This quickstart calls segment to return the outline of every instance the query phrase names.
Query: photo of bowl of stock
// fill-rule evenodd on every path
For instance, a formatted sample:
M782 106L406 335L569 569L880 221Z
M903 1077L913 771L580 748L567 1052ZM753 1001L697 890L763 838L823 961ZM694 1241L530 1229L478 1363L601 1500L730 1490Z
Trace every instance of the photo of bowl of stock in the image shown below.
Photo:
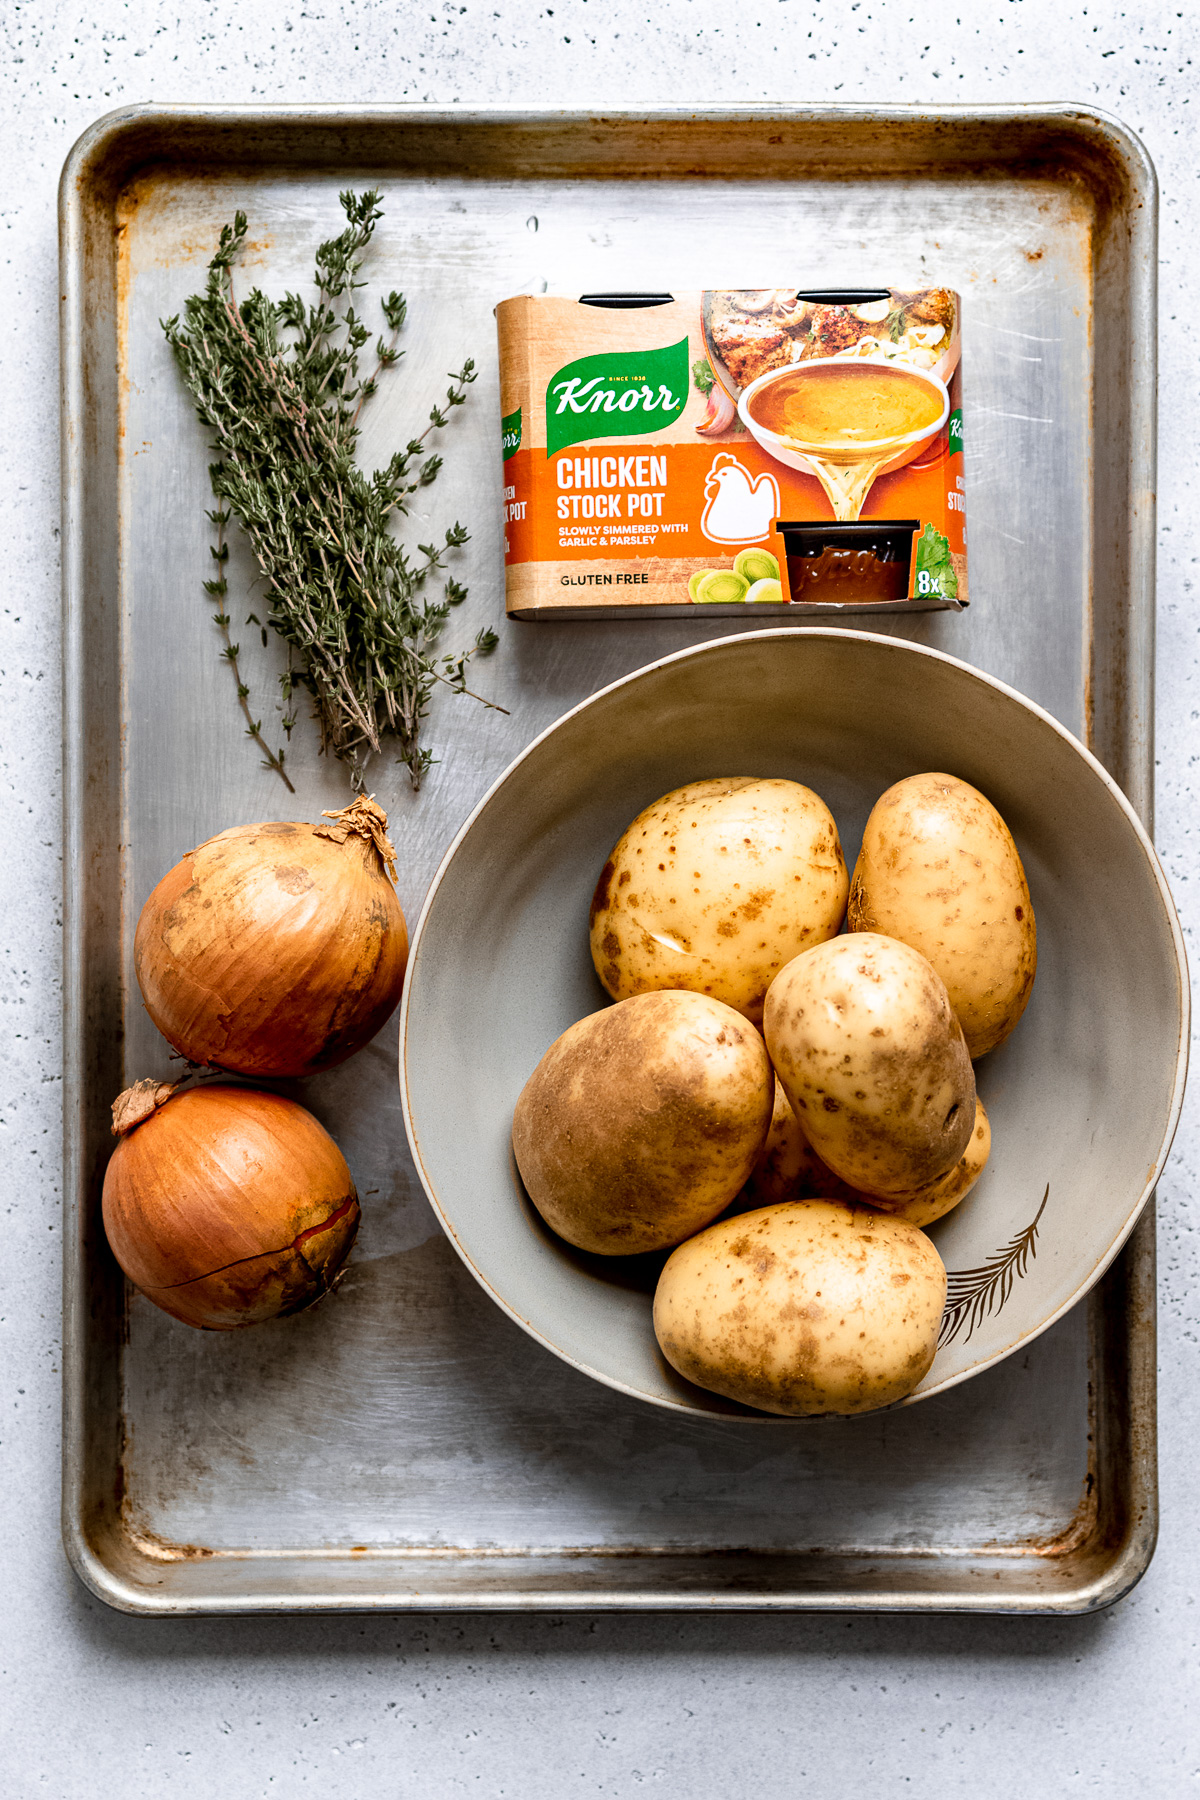
M808 361L762 374L745 389L738 404L738 415L754 439L776 460L819 479L829 495L837 518L856 520L869 487L879 477L915 461L936 443L950 413L949 389L933 372L872 359L829 358Z
M915 1404L988 1368L1045 1330L1097 1282L1135 1224L1167 1157L1182 1102L1188 1043L1188 978L1178 919L1155 851L1129 803L1092 754L1041 708L978 670L919 644L854 631L789 628L728 638L667 657L601 691L563 717L518 757L466 821L433 882L415 935L401 1015L400 1072L405 1122L420 1177L444 1229L485 1292L543 1346L609 1388L679 1413L781 1425Z

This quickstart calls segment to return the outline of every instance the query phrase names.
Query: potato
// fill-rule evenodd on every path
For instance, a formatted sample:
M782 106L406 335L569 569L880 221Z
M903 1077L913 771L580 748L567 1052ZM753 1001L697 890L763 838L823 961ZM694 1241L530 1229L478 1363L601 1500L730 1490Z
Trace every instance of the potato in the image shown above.
M773 1078L762 1037L740 1014L719 1001L683 990L636 996L582 1019L557 1038L526 1083L515 1110L512 1138L516 1161L531 1200L554 1231L581 1249L604 1255L626 1255L673 1246L702 1227L723 1210L743 1186L765 1137L771 1116Z
M734 777L698 781L670 792L641 813L621 837L601 873L590 908L591 953L600 981L615 999L655 990L681 988L712 995L760 1025L765 992L776 972L802 949L833 937L841 927L849 884L835 822L825 804L810 789L789 780Z
M1036 923L1021 859L1004 820L987 799L968 783L943 773L925 773L898 782L878 800L868 820L851 887L848 922L851 931L877 932L903 940L927 958L945 983L973 1060L998 1046L1017 1024L1029 999L1036 970Z
M884 1209L891 1215L921 1228L931 1225L954 1209L972 1190L982 1174L990 1155L991 1141L990 1122L982 1102L976 1095L974 1127L964 1154L947 1174L923 1187L896 1199L870 1198L869 1203Z
M765 1030L769 1054L790 1102L820 1160L858 1192L887 1199L904 1197L947 1174L964 1154L974 1128L976 1095L973 1071L962 1032L940 977L919 953L895 939L866 933L838 937L798 956L775 978L766 1000Z
M674 1251L662 1271L654 1302L654 1328L665 1358L687 1380L750 1406L785 1415L862 1413L893 1403L913 1391L933 1362L946 1294L946 1271L931 1241L918 1228L882 1212L834 1201L812 1200L765 1208L718 1222Z
M847 1184L822 1162L814 1150L787 1097L786 1092L776 1076L772 1117L766 1139L753 1168L744 1196L748 1207L759 1207L810 1198L842 1199L852 1204L862 1204L862 1195Z
M820 1161L776 1077L774 1106L768 1135L742 1197L747 1208L810 1198L842 1199L852 1204L872 1204L923 1229L951 1211L974 1187L989 1159L991 1140L990 1124L982 1101L976 1096L975 1127L963 1156L947 1174L915 1192L886 1200L867 1196L851 1188Z

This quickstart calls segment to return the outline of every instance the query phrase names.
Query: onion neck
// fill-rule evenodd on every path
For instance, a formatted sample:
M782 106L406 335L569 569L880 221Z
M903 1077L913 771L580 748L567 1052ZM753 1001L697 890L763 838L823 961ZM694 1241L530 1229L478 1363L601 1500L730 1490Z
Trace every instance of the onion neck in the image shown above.
M396 853L387 833L387 814L375 801L373 796L360 796L346 809L323 812L322 817L332 823L314 826L314 834L343 845L353 834L373 848L394 885L397 878Z
M162 1083L148 1078L137 1081L122 1092L112 1104L112 1135L119 1138L124 1137L147 1119L173 1095L179 1083Z

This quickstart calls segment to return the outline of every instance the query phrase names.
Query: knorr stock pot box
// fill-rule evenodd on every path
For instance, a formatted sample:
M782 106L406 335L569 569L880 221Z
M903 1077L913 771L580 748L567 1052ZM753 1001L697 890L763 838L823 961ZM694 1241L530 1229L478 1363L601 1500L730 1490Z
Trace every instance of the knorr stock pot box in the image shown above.
M960 609L967 603L959 296L945 287L841 291L711 290L664 295L519 296L497 306L503 440L507 612L518 618L672 614L680 611L810 613Z

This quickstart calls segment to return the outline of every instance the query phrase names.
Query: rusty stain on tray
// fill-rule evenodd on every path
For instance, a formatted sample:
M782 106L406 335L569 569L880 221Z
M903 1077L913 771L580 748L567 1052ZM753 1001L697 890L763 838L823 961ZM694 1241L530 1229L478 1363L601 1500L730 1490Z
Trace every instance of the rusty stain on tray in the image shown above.
M213 1557L216 1552L203 1546L175 1543L163 1538L143 1527L130 1525L126 1533L127 1541L130 1547L150 1561L168 1563L195 1561Z
M1027 1547L1030 1553L1049 1559L1063 1559L1091 1546L1098 1533L1099 1521L1098 1492L1094 1473L1090 1469L1084 1482L1080 1503L1075 1516L1064 1530L1050 1538L1030 1541Z

